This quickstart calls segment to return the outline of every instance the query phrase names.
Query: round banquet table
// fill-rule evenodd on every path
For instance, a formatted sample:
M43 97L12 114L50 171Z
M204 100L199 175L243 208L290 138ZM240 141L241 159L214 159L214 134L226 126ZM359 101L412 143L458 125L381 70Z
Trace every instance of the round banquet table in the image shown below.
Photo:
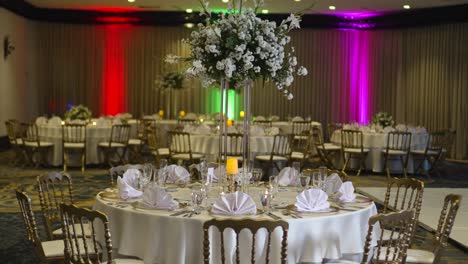
M86 129L87 136L86 147L86 164L100 164L100 155L98 149L98 144L109 140L111 132L111 126L98 126L89 124ZM38 126L39 137L41 141L47 141L53 143L53 147L48 156L48 163L53 166L58 166L62 165L62 126L50 126L46 125L44 126ZM128 123L131 127L130 134L131 138L137 136L137 124L136 120L129 120ZM71 155L70 159L72 164L80 164L80 158L76 155Z
M203 224L215 216L206 210L190 218L181 216L169 216L175 211L145 209L135 205L137 201L124 201L105 198L98 195L93 208L104 212L109 218L114 250L119 254L137 257L143 259L145 263L168 263L175 264L192 263L196 264L203 263ZM373 202L352 205L361 208L354 211L347 211L341 210L329 213L304 213L301 218L296 219L283 215L279 209L272 212L289 223L287 259L287 263L321 263L325 259L351 258L358 261L362 256L365 240L367 234L369 218L377 213L376 206ZM243 231L240 236L241 263L249 263L250 255L251 235ZM280 229L276 229L272 236L272 248L270 258L270 263L279 263L280 256L279 247L282 233ZM280 205L293 204L298 193L295 189L281 189L275 200ZM211 243L211 263L220 263L219 249L220 241L219 232L210 229L212 239ZM235 256L235 244L234 235L225 233L226 263L233 263ZM266 252L265 230L260 230L256 237L256 254L263 257ZM171 195L181 201L190 200L190 188L174 188ZM250 188L251 194L259 208L257 195L260 189ZM373 246L380 233L380 228L376 225L373 236ZM213 187L209 197L216 197L215 191L219 188ZM270 219L266 215L248 216L248 217ZM216 198L209 198L207 202L211 205ZM101 227L98 233L104 232Z
M363 132L363 144L364 148L369 148L370 151L366 159L366 165L367 169L371 168L373 172L377 172L378 173L383 172L383 167L384 159L382 151L386 148L387 142L387 133ZM428 136L428 132L421 132L417 133L412 133L411 144L411 150L424 150L426 147ZM395 171L402 172L401 160L389 159L388 164L391 171ZM341 143L341 130L337 130L332 134L331 141L339 146ZM415 163L411 154L409 155L407 173L414 173ZM350 164L358 166L357 161L350 161ZM343 162L341 159L341 165Z

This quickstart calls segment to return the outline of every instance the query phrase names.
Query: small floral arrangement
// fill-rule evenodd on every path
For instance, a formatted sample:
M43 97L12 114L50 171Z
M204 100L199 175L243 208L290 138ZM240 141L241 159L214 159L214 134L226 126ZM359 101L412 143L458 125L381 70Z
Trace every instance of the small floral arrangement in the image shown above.
M179 72L170 72L166 74L165 74L162 79L161 82L161 88L166 89L182 89L183 87L183 82L185 78L184 74L183 74Z
M392 126L394 125L394 121L392 116L390 113L386 112L379 112L375 114L374 115L372 119L372 123L376 125L379 125L383 127Z
M66 111L64 115L65 119L74 120L88 120L92 117L92 113L88 108L83 105L79 104L81 105L73 106L67 111Z
M246 6L248 0L228 1L228 14L221 13L217 18L212 17L207 0L200 0L204 11L200 14L206 17L205 24L198 24L197 29L192 32L188 41L191 51L191 58L184 58L174 55L168 55L165 60L168 63L175 63L181 61L187 61L191 63L187 71L188 75L200 77L203 85L206 87L223 79L229 82L231 88L241 86L244 80L255 80L262 77L264 81L273 81L276 86L289 99L293 99L293 95L287 88L293 83L295 75L304 76L308 74L307 69L302 66L298 66L297 58L294 54L294 47L290 46L291 37L287 35L292 30L300 27L300 15L292 14L279 25L271 21L257 17L256 13L263 4L263 0L253 0L253 9ZM234 2L238 6L232 6Z

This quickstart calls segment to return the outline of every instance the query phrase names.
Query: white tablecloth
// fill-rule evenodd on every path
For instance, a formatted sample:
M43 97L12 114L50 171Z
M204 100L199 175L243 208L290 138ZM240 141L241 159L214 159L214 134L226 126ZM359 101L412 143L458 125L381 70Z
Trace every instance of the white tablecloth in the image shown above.
M100 160L98 150L98 144L101 142L108 141L111 131L111 126L100 127L95 125L88 125L87 127L86 162L88 164L99 164ZM62 127L46 126L38 126L38 131L40 140L45 141L52 142L54 145L48 156L48 161L51 166L58 166L62 165ZM130 136L135 137L137 133L137 124L136 120L128 120L131 127ZM80 158L75 155L71 155L71 164L80 164Z
M380 173L385 169L383 168L384 158L382 152L386 147L387 141L387 133L363 133L363 144L364 148L369 148L370 150L366 160L366 167L374 172ZM413 133L411 140L411 150L424 150L426 146L428 134L426 133ZM401 160L389 160L389 167L392 172L402 172ZM341 145L341 130L337 130L332 134L331 141L336 144ZM409 158L408 163L407 173L414 173L414 169L418 164L414 162L413 158L410 154ZM351 164L357 166L358 166L358 162ZM342 161L340 161L342 165Z
M129 203L117 203L111 200L103 200L98 196L93 208L108 214L110 221L113 247L119 254L135 256L143 259L145 263L196 264L203 263L203 223L215 216L205 211L191 218L169 216L172 212L161 210L154 210L136 209ZM363 206L360 210L352 212L346 211L324 214L304 214L302 219L295 219L283 215L278 211L273 212L289 223L288 244L288 263L320 262L324 259L337 259L345 256L358 255L362 254L368 227L368 219L377 213L376 206L372 203ZM243 251L249 244L246 240L251 241L248 235L240 235L241 263L247 263L250 257L250 251ZM293 204L298 193L294 191L280 192L277 199L282 204ZM227 250L227 263L232 263L234 251L233 239L227 238L225 234L225 247L231 246L232 250ZM180 199L190 199L190 189L179 189L171 194ZM257 237L258 246L256 250L257 254L265 254L264 234L260 233ZM281 232L277 230L272 237L272 245L279 245ZM272 263L279 263L280 252L273 250L270 259ZM253 198L258 203L258 190L251 189ZM374 235L374 239L379 235L380 229L376 227ZM220 259L216 257L212 263L220 263ZM215 188L209 196L216 197ZM220 246L216 241L210 245ZM266 216L260 215L253 218L260 218ZM213 198L208 200L209 204L213 202Z

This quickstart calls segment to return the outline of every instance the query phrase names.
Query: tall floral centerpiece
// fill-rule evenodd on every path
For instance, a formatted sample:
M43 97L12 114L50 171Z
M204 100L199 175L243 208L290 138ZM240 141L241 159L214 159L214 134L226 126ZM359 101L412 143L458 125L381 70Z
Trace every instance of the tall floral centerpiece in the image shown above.
M200 14L205 17L205 23L199 23L186 42L190 45L191 54L190 58L184 58L174 55L168 55L165 61L171 63L182 61L189 62L190 66L187 70L187 75L199 77L205 87L216 84L220 85L221 102L220 129L220 137L219 160L226 160L225 152L223 157L222 149L227 149L227 141L223 141L222 134L227 135L227 125L223 113L227 113L228 100L222 96L228 96L227 89L244 87L244 116L243 131L244 135L243 142L244 161L243 170L246 175L250 158L248 149L250 124L250 94L253 80L262 79L266 82L273 82L281 94L290 100L294 98L289 88L293 82L296 75L301 76L307 75L307 68L298 65L294 47L290 46L291 37L287 35L291 30L300 28L300 15L292 14L278 25L274 22L257 17L256 13L263 4L263 0L253 0L253 6L249 8L247 0L228 1L228 12L213 16L209 7L209 3L205 0L200 0L203 10Z
M69 109L69 110L65 112L64 117L67 120L71 120L71 121L75 120L79 120L86 121L92 118L92 113L86 106L79 104L81 105L73 106Z
M178 108L176 91L184 89L185 74L181 72L177 71L170 71L165 74L155 82L164 92L169 91L169 97L167 109L169 114L169 118L177 116L177 110Z
M386 112L379 112L373 115L372 122L373 124L382 126L384 128L388 126L392 126L394 125L394 121L392 116L390 113Z

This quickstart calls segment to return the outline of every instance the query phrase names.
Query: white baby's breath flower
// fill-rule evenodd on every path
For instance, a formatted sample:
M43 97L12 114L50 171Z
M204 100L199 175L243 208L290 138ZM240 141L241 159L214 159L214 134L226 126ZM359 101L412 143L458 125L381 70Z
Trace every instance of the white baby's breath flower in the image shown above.
M301 76L306 76L308 73L307 69L305 67L301 66L300 67L298 70L298 75Z

